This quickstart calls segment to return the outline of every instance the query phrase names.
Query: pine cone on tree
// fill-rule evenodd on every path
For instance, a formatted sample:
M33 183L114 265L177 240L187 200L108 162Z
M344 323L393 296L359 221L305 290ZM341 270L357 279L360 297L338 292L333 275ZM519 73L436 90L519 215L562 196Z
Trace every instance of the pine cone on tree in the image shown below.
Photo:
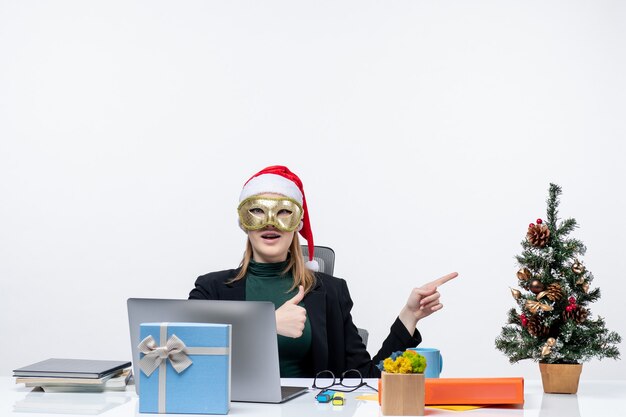
M546 336L549 332L549 327L545 325L542 321L541 317L537 315L533 315L528 321L526 328L529 333L533 336L538 337Z
M556 301L560 300L563 296L562 288L560 284L556 283L554 283L549 285L546 291L547 292L546 297L552 301Z
M527 238L530 244L536 247L544 247L547 243L550 236L550 231L547 225L543 224L531 224L528 228L527 234Z
M587 318L589 314L589 313L587 309L578 307L570 310L567 310L563 311L563 318L566 320L570 319L575 321L575 322L579 324L584 322Z

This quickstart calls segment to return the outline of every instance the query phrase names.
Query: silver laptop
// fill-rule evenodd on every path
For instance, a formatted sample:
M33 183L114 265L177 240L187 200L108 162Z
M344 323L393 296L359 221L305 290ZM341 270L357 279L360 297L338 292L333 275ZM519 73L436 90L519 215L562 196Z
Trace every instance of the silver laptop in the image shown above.
M139 352L137 347L140 342L140 324L150 322L189 322L232 324L231 377L231 401L247 402L280 403L307 392L308 387L281 387L274 305L270 302L241 301L194 300L150 299L131 298L127 300L132 356L137 394L139 389Z

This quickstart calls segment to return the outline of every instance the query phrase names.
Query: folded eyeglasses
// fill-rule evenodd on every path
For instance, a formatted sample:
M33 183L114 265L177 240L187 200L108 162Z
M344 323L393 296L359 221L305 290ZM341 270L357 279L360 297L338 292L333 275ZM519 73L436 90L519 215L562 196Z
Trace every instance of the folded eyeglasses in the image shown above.
M332 391L339 392L352 392L360 388L365 386L377 392L377 390L365 382L361 373L356 369L350 369L343 372L338 380L337 379L332 371L328 370L321 371L316 374L311 388L321 390L315 397L317 400L320 395L324 394L332 388ZM342 388L335 388L337 387L344 387Z

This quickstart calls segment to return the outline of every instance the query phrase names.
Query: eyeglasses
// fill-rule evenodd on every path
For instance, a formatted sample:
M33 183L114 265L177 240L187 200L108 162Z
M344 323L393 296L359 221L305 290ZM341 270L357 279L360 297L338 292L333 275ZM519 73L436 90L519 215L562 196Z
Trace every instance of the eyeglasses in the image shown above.
M364 383L362 374L357 369L350 369L343 372L338 382L333 372L329 370L325 370L317 373L313 382L312 388L321 390L316 396L316 398L330 389L337 392L352 392L361 387L366 386L374 391L378 391L365 382ZM344 389L332 388L336 386L344 387Z

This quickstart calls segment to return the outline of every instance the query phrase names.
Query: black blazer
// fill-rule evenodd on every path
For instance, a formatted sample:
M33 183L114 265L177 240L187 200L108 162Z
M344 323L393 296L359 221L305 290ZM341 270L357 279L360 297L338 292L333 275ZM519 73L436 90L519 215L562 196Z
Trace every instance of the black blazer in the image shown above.
M312 356L314 373L324 370L330 370L338 377L344 371L350 369L358 369L364 377L380 377L380 372L376 365L394 352L417 346L422 340L417 328L412 336L397 317L390 329L390 332L377 354L371 358L352 320L351 311L353 304L345 280L318 272L316 272L316 286L302 299L312 328ZM225 283L236 275L240 269L235 269L210 273L199 277L195 283L195 288L189 293L189 299L230 300L245 300L245 278L229 284Z

